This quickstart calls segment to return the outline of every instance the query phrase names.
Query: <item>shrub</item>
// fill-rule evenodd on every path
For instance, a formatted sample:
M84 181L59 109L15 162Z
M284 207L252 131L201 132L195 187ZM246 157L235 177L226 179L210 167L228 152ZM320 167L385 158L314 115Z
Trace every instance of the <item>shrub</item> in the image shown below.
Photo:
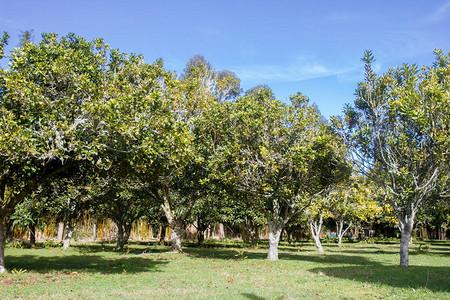
M25 241L11 241L6 243L5 248L11 248L24 249L28 249L32 247L31 244Z

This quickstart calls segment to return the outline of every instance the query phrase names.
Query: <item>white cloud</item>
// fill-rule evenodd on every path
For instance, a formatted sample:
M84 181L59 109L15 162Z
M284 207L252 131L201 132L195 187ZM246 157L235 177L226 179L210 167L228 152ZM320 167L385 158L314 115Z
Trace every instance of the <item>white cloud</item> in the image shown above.
M425 18L426 23L427 22L431 22L432 23L441 21L450 16L450 1L447 1L447 2L440 6L432 13Z
M316 62L297 62L288 66L270 65L262 65L242 66L231 68L242 80L256 82L261 82L263 83L268 81L273 82L293 82L325 77L339 75L353 70L355 68L332 68Z

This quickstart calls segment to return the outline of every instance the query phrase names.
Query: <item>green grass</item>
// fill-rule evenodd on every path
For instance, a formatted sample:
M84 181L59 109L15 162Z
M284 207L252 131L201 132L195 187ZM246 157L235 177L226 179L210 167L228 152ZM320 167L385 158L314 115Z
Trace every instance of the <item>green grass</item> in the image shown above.
M248 249L237 243L211 243L201 249L186 243L185 254L168 253L170 248L146 244L130 244L125 253L115 253L113 244L76 244L70 250L64 251L60 248L6 249L6 265L8 272L0 276L0 299L26 298L49 299L108 299L117 298L140 299L337 299L450 299L450 242L426 242L431 246L424 252L418 243L411 246L410 268L399 267L398 243L380 244L345 244L341 252L333 243L323 245L327 254L321 255L316 252L312 244L304 242L290 246L284 245L280 247L280 261L270 262L265 259L267 248L264 244L258 249Z

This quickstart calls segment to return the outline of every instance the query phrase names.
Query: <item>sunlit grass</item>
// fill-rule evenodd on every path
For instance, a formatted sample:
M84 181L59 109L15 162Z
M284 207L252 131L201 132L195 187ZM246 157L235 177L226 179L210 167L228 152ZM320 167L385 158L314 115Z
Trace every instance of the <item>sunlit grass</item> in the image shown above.
M212 243L201 249L186 243L185 254L168 253L169 248L150 244L131 244L124 253L115 253L113 244L76 244L70 250L64 251L60 248L26 249L6 248L7 273L0 276L0 298L15 298L70 299L85 298L106 299L117 298L142 299L173 299L178 298L199 299L296 299L300 298L349 299L450 299L450 242L431 242L427 252L421 251L418 243L411 246L410 268L399 267L398 244L348 244L340 251L335 244L325 244L325 255L318 254L309 242L281 246L280 261L270 262L265 259L267 250L264 243L258 249L243 248L241 243Z

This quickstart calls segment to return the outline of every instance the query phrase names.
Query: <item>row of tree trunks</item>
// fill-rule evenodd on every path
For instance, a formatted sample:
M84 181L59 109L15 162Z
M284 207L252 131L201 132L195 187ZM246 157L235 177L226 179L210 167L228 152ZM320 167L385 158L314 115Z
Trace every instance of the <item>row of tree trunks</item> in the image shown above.
M432 227L428 225L428 226L420 228L417 235L419 238L426 239L446 240L450 229L445 230L447 229L440 227Z

